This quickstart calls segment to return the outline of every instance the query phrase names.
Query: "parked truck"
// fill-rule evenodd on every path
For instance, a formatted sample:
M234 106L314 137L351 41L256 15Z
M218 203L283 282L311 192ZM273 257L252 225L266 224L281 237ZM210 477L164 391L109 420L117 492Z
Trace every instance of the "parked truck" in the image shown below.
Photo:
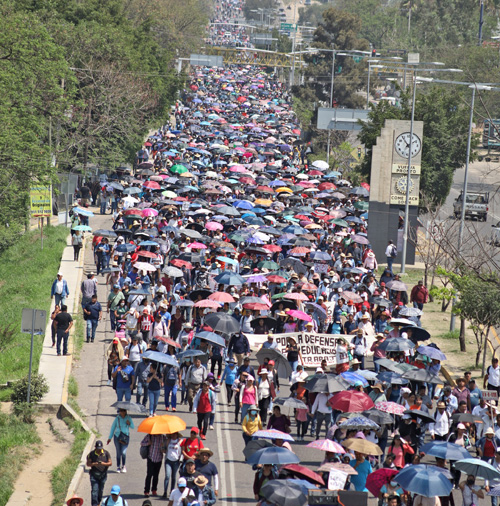
M489 192L467 192L465 207L465 217L473 218L474 217L485 222L487 219L489 196ZM463 193L461 192L454 203L454 216L457 218L461 217L463 201Z

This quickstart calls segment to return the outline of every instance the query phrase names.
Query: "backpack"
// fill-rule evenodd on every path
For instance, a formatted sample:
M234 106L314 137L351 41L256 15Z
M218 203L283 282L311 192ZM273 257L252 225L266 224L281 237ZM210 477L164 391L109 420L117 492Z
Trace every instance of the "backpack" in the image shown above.
M119 496L119 500L120 498L122 502L122 505L120 506L128 506L128 505L127 501L122 498L124 497ZM111 495L107 497L105 503L104 501L104 506L108 506L109 504L109 500L111 499Z
M175 385L178 378L178 372L176 367L174 366L170 366L170 367L167 371L165 376L165 380L168 385L171 386Z
M392 245L391 252L390 256L392 257L390 258L396 258L398 253L397 247L394 245Z

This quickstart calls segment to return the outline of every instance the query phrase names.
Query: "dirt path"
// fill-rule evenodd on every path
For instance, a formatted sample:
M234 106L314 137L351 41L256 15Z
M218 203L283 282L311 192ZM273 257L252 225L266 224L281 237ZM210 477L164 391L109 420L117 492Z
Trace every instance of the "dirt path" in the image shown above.
M28 462L16 480L15 490L8 502L8 506L24 506L28 504L36 504L36 506L50 506L53 500L51 485L51 470L61 462L70 452L72 436L69 432L65 423L55 417L50 418L45 414L37 418L36 428L41 441L39 453Z

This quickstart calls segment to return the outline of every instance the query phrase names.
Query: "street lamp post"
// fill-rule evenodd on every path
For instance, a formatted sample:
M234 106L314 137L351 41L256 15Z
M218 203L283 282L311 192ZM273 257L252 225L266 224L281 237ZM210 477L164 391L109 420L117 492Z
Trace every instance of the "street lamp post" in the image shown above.
M378 60L369 60L368 63L368 70L367 91L367 95L366 108L369 109L369 105L370 85L370 73L371 69L378 68L383 68L383 65L377 64L372 65L372 63L378 62Z

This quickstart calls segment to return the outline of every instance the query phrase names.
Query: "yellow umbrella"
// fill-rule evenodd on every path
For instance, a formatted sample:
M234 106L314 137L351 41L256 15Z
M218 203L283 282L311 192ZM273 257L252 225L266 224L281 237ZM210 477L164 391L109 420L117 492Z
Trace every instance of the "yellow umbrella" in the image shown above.
M254 203L255 205L260 206L268 207L272 205L272 201L268 199L256 199Z
M141 432L149 434L173 434L186 429L186 424L180 417L173 415L164 415L160 416L156 416L145 419L137 428L138 432Z
M322 227L320 225L313 223L309 224L304 227L307 229L322 229Z
M292 194L294 192L289 188L285 187L281 187L276 190L277 193L280 193L284 192Z
M194 177L194 175L193 174L189 172L185 172L185 173L180 174L180 177Z
M382 455L382 451L378 445L367 440L363 439L354 438L350 438L343 441L342 444L345 448L362 453L366 455Z

